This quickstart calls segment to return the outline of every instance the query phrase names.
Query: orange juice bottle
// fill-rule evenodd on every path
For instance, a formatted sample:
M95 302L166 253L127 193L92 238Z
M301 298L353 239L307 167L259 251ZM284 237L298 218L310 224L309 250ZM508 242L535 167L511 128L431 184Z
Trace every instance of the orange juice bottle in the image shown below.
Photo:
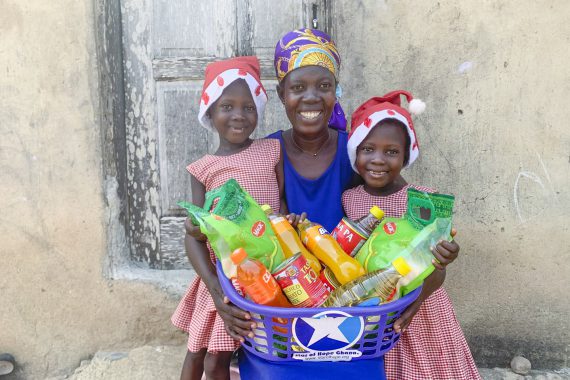
M291 303L287 300L280 287L271 274L263 264L256 260L248 258L247 254L243 248L238 248L231 253L231 259L237 266L237 280L240 285L247 296L255 303L268 306L285 307L292 307Z
M277 213L274 213L269 205L262 205L261 207L267 215L272 227L283 250L285 257L288 258L299 252L303 255L313 270L318 274L321 270L321 265L318 259L306 249L300 239L298 234L285 217Z
M333 237L329 235L325 228L318 224L305 220L297 225L302 241L309 250L332 271L337 280L343 285L352 280L366 274L365 270L359 262L345 253Z

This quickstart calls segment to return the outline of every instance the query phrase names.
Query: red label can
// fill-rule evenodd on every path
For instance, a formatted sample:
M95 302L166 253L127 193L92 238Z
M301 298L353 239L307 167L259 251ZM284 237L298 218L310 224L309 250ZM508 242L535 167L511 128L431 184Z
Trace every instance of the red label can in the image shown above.
M329 290L331 293L337 288L341 286L340 284L332 272L329 268L325 267L321 272L319 276L321 280Z
M345 217L343 217L339 223L335 228L332 233L332 235L346 253L352 257L354 257L358 252L358 251L366 241L368 237L360 231L355 228L350 220Z
M297 253L277 267L273 274L274 277L293 306L298 307L318 307L324 302L330 293L329 289L325 285L301 253Z

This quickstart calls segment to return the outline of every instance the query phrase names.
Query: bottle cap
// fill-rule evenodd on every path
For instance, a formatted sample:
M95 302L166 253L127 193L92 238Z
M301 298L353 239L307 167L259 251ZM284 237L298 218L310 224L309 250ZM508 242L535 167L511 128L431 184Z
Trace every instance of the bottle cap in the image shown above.
M407 276L406 275L411 272L411 268L407 262L403 257L398 257L392 262L392 266L403 276Z
M264 213L268 215L272 213L273 211L269 205L265 204L260 206L262 207L261 208L264 212Z
M233 263L237 265L239 264L247 258L248 256L246 252L243 248L236 248L238 249L234 250L230 256L231 259Z
M383 218L384 216L384 211L382 210L377 206L373 206L370 210L370 213L374 216L379 220Z

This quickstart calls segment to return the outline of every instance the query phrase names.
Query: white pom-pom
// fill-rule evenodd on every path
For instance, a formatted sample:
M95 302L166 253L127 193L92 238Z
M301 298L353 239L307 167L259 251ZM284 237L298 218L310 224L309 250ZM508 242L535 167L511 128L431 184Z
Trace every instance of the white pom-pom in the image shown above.
M411 114L416 115L418 115L424 112L426 108L426 104L422 101L419 99L412 99L410 103L409 104L408 108Z

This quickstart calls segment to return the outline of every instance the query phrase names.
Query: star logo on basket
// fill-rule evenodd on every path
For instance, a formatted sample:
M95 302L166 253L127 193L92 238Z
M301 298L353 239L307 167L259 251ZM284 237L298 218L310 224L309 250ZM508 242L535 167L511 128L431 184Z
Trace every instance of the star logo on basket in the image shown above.
M308 351L334 351L336 352L347 349L354 345L362 335L364 330L364 320L360 317L354 317L346 312L335 310L321 312L314 315L310 318L298 318L294 319L292 327L294 337L301 347ZM335 360L331 358L327 360Z

